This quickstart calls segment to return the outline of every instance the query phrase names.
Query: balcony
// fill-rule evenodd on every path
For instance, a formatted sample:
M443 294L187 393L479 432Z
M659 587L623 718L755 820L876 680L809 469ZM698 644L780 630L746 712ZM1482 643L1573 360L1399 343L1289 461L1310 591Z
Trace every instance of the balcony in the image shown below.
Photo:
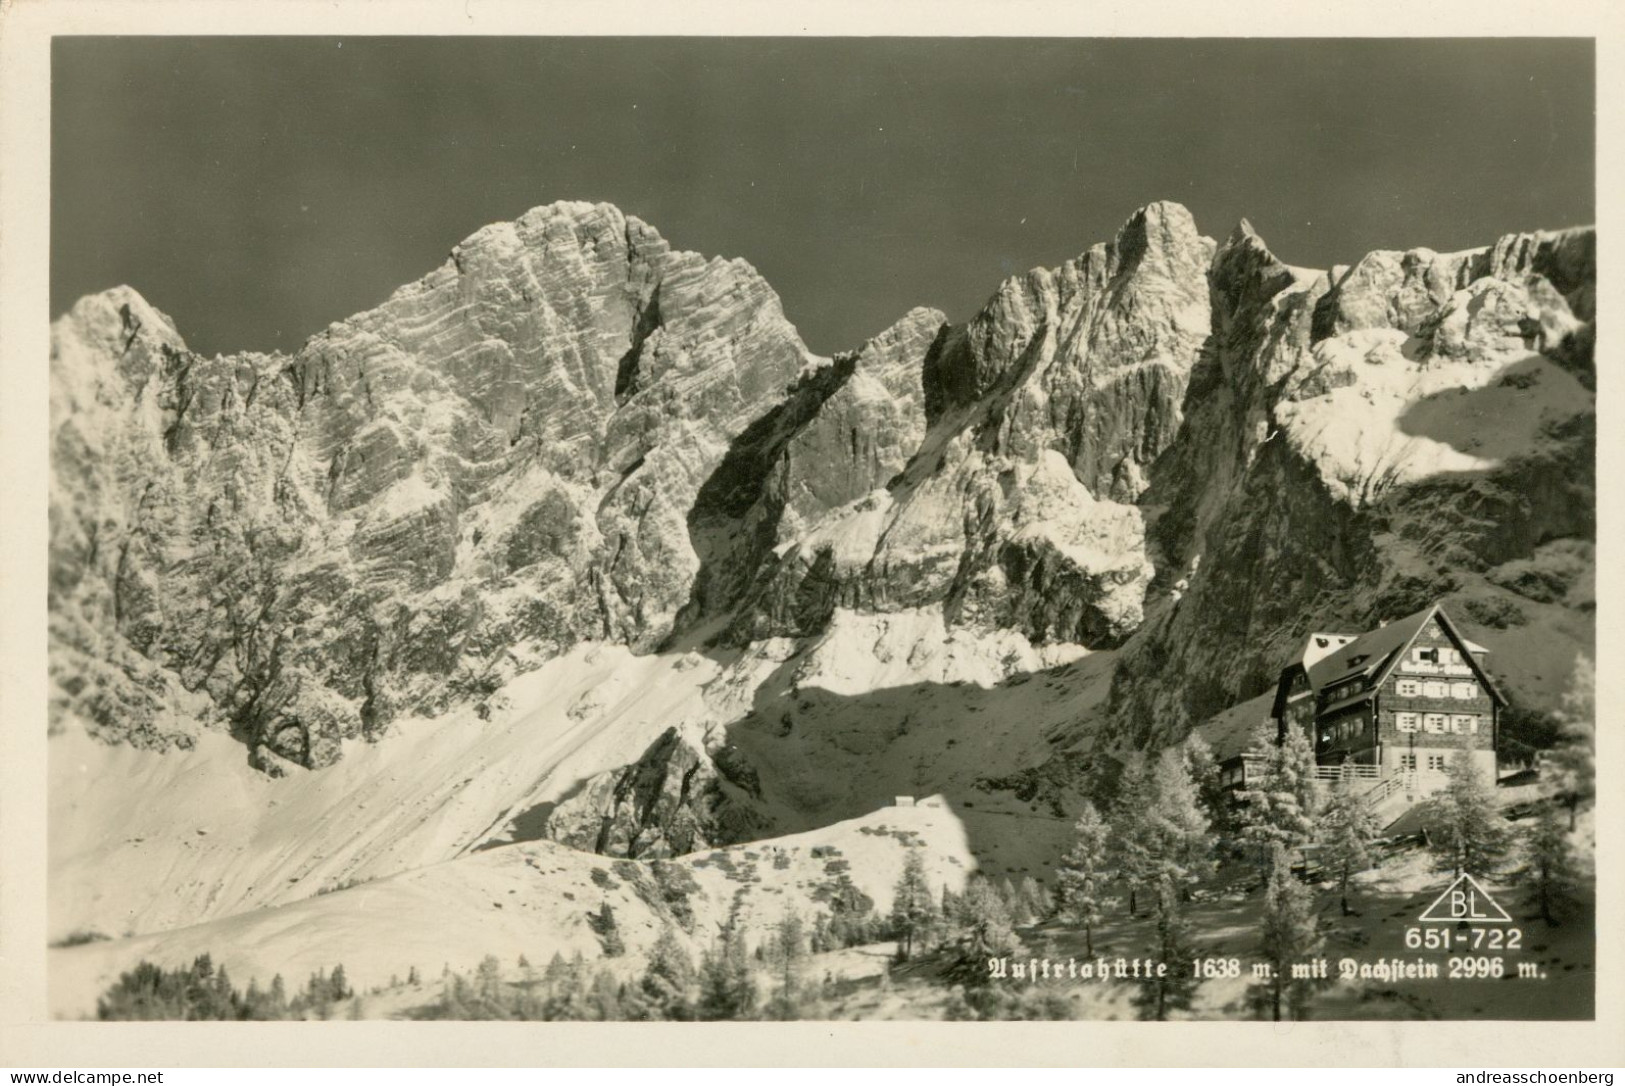
M1382 779L1381 767L1374 764L1362 764L1349 762L1336 766L1315 766L1314 778L1322 781L1375 780ZM1245 755L1242 760L1244 774L1243 779L1255 779L1266 767L1263 759Z

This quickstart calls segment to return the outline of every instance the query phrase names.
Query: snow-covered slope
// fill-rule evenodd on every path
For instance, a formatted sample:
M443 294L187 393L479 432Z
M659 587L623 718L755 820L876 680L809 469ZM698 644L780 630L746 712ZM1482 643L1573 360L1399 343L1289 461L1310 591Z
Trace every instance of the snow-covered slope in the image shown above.
M190 750L157 752L101 743L80 731L52 739L50 837L52 938L88 930L110 935L155 931L304 899L346 884L399 874L506 842L559 835L574 809L596 830L604 812L579 803L592 780L636 761L670 727L703 751L733 745L757 778L749 791L725 782L718 800L762 837L812 828L888 806L897 795L944 793L976 823L977 851L999 855L998 870L1025 864L1035 848L1003 848L1036 818L1047 824L1026 838L1046 860L1055 816L975 786L982 779L1014 773L1048 755L1050 736L1071 725L1105 692L1105 659L1032 648L1020 635L950 635L935 614L906 617L843 617L830 634L808 646L769 641L747 652L634 655L622 645L581 645L502 689L488 722L467 709L448 718L401 721L383 742L356 741L343 759L323 771L273 779L247 765L229 737L205 732Z
M504 824L514 804L552 801L580 779L633 760L670 722L706 716L705 683L721 671L715 662L696 656L635 656L621 646L582 646L516 681L503 693L509 704L482 722L469 710L434 720L402 720L387 742L357 742L331 770L273 779L245 764L240 746L224 735L205 733L191 750L160 753L101 743L78 731L52 740L50 810L53 937L83 928L114 934L157 930L304 898L349 881L374 878L445 861L481 844Z
M60 1017L94 1016L96 996L141 959L178 967L207 952L241 985L255 978L262 989L279 973L295 988L309 974L341 963L356 989L385 985L415 968L426 978L438 978L444 966L466 972L489 954L510 966L521 954L540 966L556 953L601 958L602 946L588 923L588 913L610 904L627 954L606 964L633 975L664 928L671 927L697 957L730 914L742 925L752 946L789 910L808 920L807 904L845 878L885 913L908 848L921 851L930 885L959 891L975 864L962 823L946 805L889 808L803 834L686 856L672 863L678 874L657 876L646 866L580 852L545 840L485 851L274 907L258 908L155 934L51 950L50 1007ZM667 904L656 877L682 888L676 910Z

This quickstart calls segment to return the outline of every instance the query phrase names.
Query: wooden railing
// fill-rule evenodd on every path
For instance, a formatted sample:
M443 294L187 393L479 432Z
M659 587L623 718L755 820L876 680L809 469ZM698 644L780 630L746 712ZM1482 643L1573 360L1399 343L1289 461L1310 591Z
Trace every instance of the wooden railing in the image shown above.
M1351 763L1345 763L1338 766L1315 766L1314 771L1314 778L1318 780L1333 781L1364 780L1378 780L1382 776L1381 767L1375 765ZM1265 769L1267 763L1261 759L1244 757L1243 762L1245 777L1251 778Z
M1315 770L1315 779L1335 781L1356 780L1376 780L1381 778L1380 766L1364 764L1346 763L1339 766L1317 766Z
M1358 797L1365 806L1374 807L1390 796L1405 789L1408 775L1402 772L1391 773L1385 776L1381 766L1365 764L1345 763L1338 766L1317 766L1314 771L1314 779L1327 782L1352 782L1369 783L1369 787L1357 790ZM1266 766L1262 759L1244 758L1244 780L1251 779Z

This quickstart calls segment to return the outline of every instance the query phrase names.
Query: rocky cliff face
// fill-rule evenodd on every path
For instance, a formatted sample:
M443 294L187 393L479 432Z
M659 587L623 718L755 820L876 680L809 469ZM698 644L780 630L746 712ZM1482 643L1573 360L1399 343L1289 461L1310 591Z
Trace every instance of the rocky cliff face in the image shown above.
M1036 640L1111 645L1133 632L1150 575L1141 515L1135 504L1150 466L1178 432L1186 379L1208 327L1206 268L1212 249L1182 207L1156 203L1132 217L1115 239L1052 271L1041 269L1006 282L980 314L964 327L942 326L926 348L924 335L893 334L867 349L884 357L890 343L917 357L923 418L909 420L923 435L907 461L885 484L816 520L802 516L800 537L782 541L753 573L734 630L743 638L821 630L836 607L883 611L942 605L952 621L1018 629Z
M1377 252L1329 274L1286 267L1244 223L1218 251L1212 268L1213 336L1191 377L1184 428L1155 469L1144 501L1165 564L1162 597L1121 656L1113 690L1112 735L1130 743L1166 742L1195 722L1270 685L1293 644L1313 629L1362 631L1441 599L1492 652L1491 663L1523 701L1548 709L1578 649L1589 649L1594 511L1594 234L1588 230L1509 236L1489 248L1454 254Z
M584 851L616 856L651 859L675 856L749 838L755 826L746 807L730 803L725 779L704 749L671 728L661 735L636 762L620 770L587 779L578 790L549 811L540 835ZM747 769L740 774L740 784L751 785Z
M1201 236L1183 207L1153 203L1076 260L1008 280L966 325L919 308L854 352L814 358L749 265L674 251L650 227L606 205L556 204L474 234L426 278L312 338L296 355L195 356L170 321L126 287L84 299L53 328L50 599L53 721L79 717L99 736L153 747L188 743L197 725L232 728L267 769L330 764L347 738L380 736L403 708L428 716L460 698L483 702L509 678L583 639L623 642L640 650L826 634L839 612L940 613L948 627L1010 631L1030 642L1120 648L1107 740L1157 743L1265 684L1290 641L1312 625L1366 626L1443 594L1489 637L1524 623L1584 639L1592 525L1594 237L1589 231L1514 236L1468 254L1378 253L1326 273L1286 267L1244 223L1220 246ZM553 813L554 832L619 854L678 852L717 839L712 757L675 734Z
M185 717L204 709L239 731L262 757L319 766L337 757L338 740L383 729L404 700L419 710L490 688L515 667L583 637L608 638L650 648L668 635L699 565L684 522L696 494L736 436L775 403L813 360L783 316L776 296L748 265L673 251L652 229L606 205L558 204L479 232L457 247L445 265L376 308L326 329L292 357L249 355L205 359L190 353L171 323L126 287L82 300L53 330L52 582L54 709L84 717L101 733L156 745L185 740Z

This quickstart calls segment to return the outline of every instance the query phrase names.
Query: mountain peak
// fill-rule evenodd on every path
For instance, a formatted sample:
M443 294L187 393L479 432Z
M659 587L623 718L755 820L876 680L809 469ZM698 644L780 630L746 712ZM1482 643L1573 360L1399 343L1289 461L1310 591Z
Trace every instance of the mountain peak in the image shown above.
M117 358L126 357L139 346L143 357L164 348L184 353L188 349L172 318L154 306L132 287L123 284L80 298L53 327L54 348L59 355L69 350L66 343L71 339L84 347L86 357L104 356Z

